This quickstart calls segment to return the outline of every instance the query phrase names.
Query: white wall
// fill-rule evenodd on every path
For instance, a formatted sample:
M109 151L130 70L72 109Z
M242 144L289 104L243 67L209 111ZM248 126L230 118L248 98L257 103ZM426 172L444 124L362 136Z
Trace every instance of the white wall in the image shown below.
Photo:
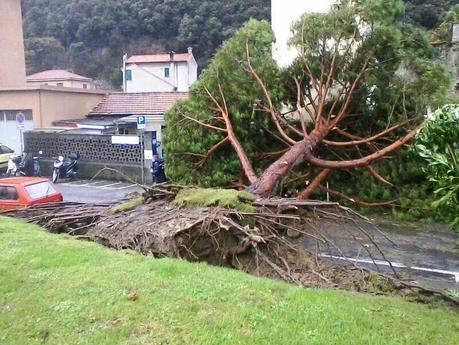
M6 120L3 111L0 111L0 143L1 143L9 147L15 151L15 153L20 154L21 152L21 131L17 127L16 121ZM33 121L25 121L24 126L24 131L29 130L33 130L34 128Z
M93 89L95 88L92 82L87 82L72 80L66 80L64 81L43 81L39 82L33 81L32 82L28 81L27 84L29 85L33 85L37 86L41 85L60 86L74 88L80 88L84 89L84 85L86 85L86 89ZM59 84L64 84L62 85L57 85Z
M195 62L190 64L186 62L176 62L175 64L165 63L155 63L127 64L126 69L132 71L132 80L126 80L126 92L130 93L139 92L172 92L177 87L177 92L188 92L191 86L197 79L197 66ZM169 68L170 73L168 79L164 75L164 68Z
M291 36L291 25L297 20L306 12L326 12L335 1L336 0L272 0L272 27L276 38L276 42L274 46L273 53L274 57L280 66L288 66L294 59L297 55L296 50L288 48L288 41Z

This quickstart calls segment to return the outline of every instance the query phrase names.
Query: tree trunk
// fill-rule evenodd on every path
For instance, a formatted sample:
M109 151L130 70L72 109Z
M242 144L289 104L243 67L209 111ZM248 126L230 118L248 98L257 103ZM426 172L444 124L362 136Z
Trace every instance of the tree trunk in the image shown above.
M257 181L247 188L247 191L263 198L267 198L271 196L275 193L276 189L282 181L292 170L294 168L305 161L305 158L308 152L312 152L323 136L319 132L312 133L309 137L299 142L293 146L283 155L276 161L268 167L263 174Z

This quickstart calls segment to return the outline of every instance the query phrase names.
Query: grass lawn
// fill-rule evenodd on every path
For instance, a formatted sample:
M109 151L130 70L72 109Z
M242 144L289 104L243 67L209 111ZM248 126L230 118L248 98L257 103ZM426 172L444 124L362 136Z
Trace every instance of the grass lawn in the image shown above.
M260 279L235 271L167 259L156 260L129 252L115 252L93 243L78 241L66 236L48 234L37 227L0 217L0 344L239 344L323 344L327 345L352 344L380 345L398 344L459 345L459 313L446 309L434 309L393 298L378 297L331 290L308 290L265 279Z

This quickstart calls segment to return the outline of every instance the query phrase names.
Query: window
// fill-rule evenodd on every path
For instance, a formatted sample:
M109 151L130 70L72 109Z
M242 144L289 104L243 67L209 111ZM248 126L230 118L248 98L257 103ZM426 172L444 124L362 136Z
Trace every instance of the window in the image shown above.
M0 154L10 154L14 153L14 151L8 147L3 145L0 145Z
M16 121L16 116L18 113L22 113L25 115L25 119L26 121L30 121L33 120L32 111L30 110L15 110L11 111L6 111L4 112L6 116L6 121ZM0 118L2 117L1 115L2 111L0 109Z
M170 68L164 68L164 76L165 78L169 78L170 76Z
M125 77L126 81L131 81L132 79L132 70L126 70L125 75Z
M56 194L56 190L53 187L49 182L40 182L42 183L38 183L26 186L25 188L31 198L34 200L47 197L48 196Z
M57 86L64 86L64 84L62 83L57 83Z
M15 187L7 186L0 186L0 200L8 200L12 201L17 200L19 199L16 188Z
M83 84L83 89L87 89L88 88L87 84Z

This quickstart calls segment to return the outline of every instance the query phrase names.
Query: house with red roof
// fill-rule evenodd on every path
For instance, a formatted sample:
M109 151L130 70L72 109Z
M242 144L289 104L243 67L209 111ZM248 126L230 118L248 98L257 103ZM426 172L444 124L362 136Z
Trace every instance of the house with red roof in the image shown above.
M27 84L36 86L43 85L47 85L72 88L95 89L92 78L85 77L65 70L47 70L41 72L30 75L26 77Z
M188 52L179 54L172 52L165 54L139 55L135 55L128 57L126 54L123 58L123 90L128 93L145 92L188 92L193 83L198 79L198 65L193 54L192 48L188 48Z

